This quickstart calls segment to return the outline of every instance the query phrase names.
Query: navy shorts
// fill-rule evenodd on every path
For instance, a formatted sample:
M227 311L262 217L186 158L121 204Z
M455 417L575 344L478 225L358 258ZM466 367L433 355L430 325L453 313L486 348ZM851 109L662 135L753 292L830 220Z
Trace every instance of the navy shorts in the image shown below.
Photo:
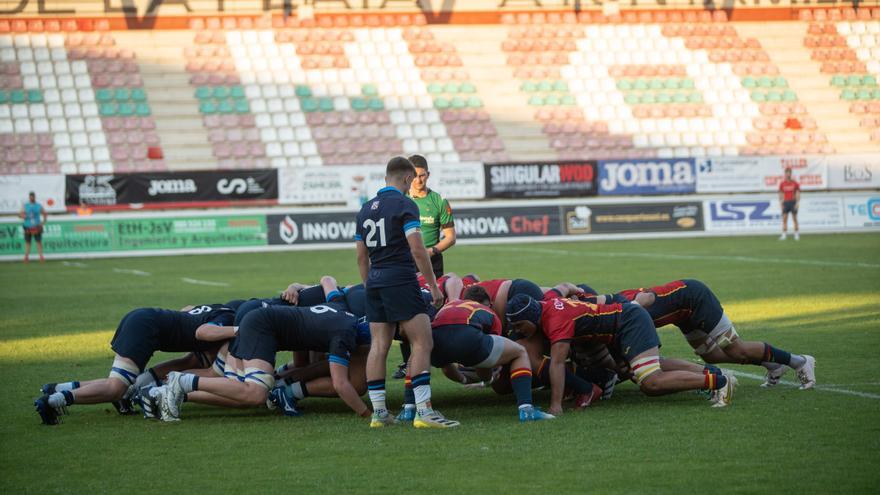
M263 299L251 299L241 304L236 310L233 326L240 326L241 322L247 314L256 309L263 307Z
M689 333L694 330L699 330L706 333L711 332L716 326L723 316L724 312L720 302L711 290L703 283L698 280L688 279L682 280L687 286L687 290L689 290L689 301L692 311L690 317L679 326L683 333Z
M325 295L323 287L320 284L302 289L298 293L297 306L302 307L319 305L325 303Z
M412 282L402 285L372 289L367 287L366 294L366 315L369 322L395 323L409 320L419 314L427 314L427 308L417 281L413 280Z
M433 348L431 352L431 364L435 367L440 367L452 363L457 363L467 366L474 366L483 362L491 355L494 345L494 339L490 336L469 325L443 325L432 330L433 342Z
M620 354L630 363L638 355L654 347L660 347L660 342L652 319L648 312L640 306L632 304L625 304L618 323L620 329L617 336L617 346Z
M174 321L169 321L164 310L149 308L140 308L130 312L121 320L111 341L111 347L115 353L122 357L130 359L138 366L139 370L143 371L154 353L159 347L159 334L163 325L173 325Z
M276 334L272 327L272 320L269 314L269 308L261 308L249 312L242 320L236 337L229 349L230 353L237 358L244 360L260 359L274 367L278 344Z
M782 206L782 213L792 213L797 214L798 211L795 200L791 200L787 201L783 201Z
M35 227L23 227L24 233L24 237L26 242L31 242L32 237L36 242L41 242L43 230L43 228L39 226Z
M525 279L515 279L511 281L507 298L509 302L516 294L526 294L537 301L541 301L543 298L543 292L539 286L533 282Z

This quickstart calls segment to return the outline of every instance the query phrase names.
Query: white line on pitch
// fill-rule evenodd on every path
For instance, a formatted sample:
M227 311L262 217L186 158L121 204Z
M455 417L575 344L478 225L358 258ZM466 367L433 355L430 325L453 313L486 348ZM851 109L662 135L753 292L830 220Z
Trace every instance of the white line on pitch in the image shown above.
M201 285L221 287L228 287L230 284L222 282L217 282L207 281L189 278L184 277L180 279L184 282L196 285Z
M83 268L83 267L87 267L87 264L79 262L67 261L63 261L62 264L64 266L69 266Z
M853 268L869 268L876 269L880 268L880 264L857 262L789 259L777 258L768 258L741 256L697 255L684 255L657 253L623 252L601 252L593 250L578 251L544 248L522 247L515 248L509 247L493 247L493 249L518 252L527 251L539 253L566 255L601 256L614 257L634 257L664 259L685 260L728 261L736 261L756 263L770 263Z
M880 400L880 394L876 394L851 390L842 388L833 387L825 385L816 385L813 387L817 390L825 392L831 392L843 394L878 400ZM739 371L733 371L734 375L757 380L764 381L765 377L762 375L755 374ZM796 387L800 386L800 383L798 383L786 380L780 380L780 384Z
M133 269L113 268L113 272L117 273L126 274L130 274L140 276L150 276L152 273Z

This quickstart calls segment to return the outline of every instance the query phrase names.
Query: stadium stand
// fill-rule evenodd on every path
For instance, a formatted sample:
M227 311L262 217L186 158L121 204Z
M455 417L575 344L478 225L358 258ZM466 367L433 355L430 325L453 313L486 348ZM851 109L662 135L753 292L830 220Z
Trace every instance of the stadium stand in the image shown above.
M729 21L723 11L628 12L611 18L598 12L524 12L500 15L496 24L429 24L423 14L328 15L311 22L277 16L191 16L186 29L126 30L104 19L0 19L0 150L3 174L117 172L192 169L239 169L381 163L391 154L419 153L436 163L665 157L814 154L880 151L880 9L801 10L800 20L768 22Z

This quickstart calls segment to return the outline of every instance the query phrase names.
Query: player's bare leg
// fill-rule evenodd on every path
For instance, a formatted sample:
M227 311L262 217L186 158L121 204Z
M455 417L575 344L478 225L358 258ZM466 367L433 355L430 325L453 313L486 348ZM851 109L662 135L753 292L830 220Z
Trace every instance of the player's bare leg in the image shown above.
M779 239L780 240L785 240L787 236L788 216L789 215L787 212L783 212L782 215L782 233Z
M386 363L388 354L394 334L394 324L382 322L370 322L371 344L366 363L366 374L368 394L373 408L373 414L370 427L382 427L397 422L387 409L385 384L386 372Z
M696 373L689 371L663 371L659 359L658 348L654 347L634 357L631 363L635 379L642 392L650 396L655 396L688 390L698 390L702 389L714 391L718 397L716 399L716 405L728 405L732 397L732 393L736 383L735 377L728 377L711 373Z

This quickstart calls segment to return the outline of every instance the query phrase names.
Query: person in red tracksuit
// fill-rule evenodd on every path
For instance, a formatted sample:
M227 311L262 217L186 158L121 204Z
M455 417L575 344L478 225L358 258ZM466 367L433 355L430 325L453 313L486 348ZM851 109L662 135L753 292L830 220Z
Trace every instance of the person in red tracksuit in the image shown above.
M791 168L785 168L785 179L780 183L779 190L779 197L782 213L782 233L779 240L785 240L787 236L788 215L791 213L793 221L794 233L794 239L799 241L799 228L797 216L800 197L800 184L792 179L792 172Z

